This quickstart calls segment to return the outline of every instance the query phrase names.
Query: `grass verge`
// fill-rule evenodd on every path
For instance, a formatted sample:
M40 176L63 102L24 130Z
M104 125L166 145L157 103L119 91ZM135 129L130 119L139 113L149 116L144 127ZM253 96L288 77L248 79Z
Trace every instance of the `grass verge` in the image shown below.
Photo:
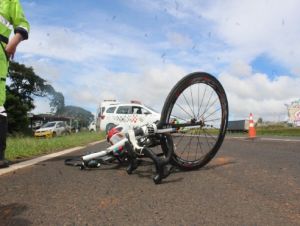
M105 134L101 132L82 132L64 136L46 139L39 139L31 137L9 137L7 140L7 147L5 155L8 160L15 161L21 159L31 158L32 157L55 152L74 147L78 146L85 145L92 142L101 140L105 138Z
M256 135L259 136L274 136L291 137L300 137L300 128L298 127L288 127L270 126L268 127L260 127L256 128ZM248 135L248 132L227 132L227 134L246 136Z
M298 136L300 137L300 128L285 128L275 127L272 127L268 128L258 128L256 129L257 133L257 135L262 135L262 136L266 135L279 136L289 136L293 137Z

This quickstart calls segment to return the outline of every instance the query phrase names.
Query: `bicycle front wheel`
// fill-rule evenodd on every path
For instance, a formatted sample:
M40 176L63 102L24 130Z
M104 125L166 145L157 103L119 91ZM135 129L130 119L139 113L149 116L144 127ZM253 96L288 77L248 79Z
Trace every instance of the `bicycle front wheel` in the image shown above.
M174 128L175 132L171 133L173 141L173 148L174 152L171 159L171 163L184 170L190 170L199 168L205 165L215 156L221 145L224 139L226 132L228 120L228 104L226 94L220 82L210 74L202 72L195 72L184 77L176 84L169 94L165 102L162 111L160 128ZM164 144L161 145L167 150Z

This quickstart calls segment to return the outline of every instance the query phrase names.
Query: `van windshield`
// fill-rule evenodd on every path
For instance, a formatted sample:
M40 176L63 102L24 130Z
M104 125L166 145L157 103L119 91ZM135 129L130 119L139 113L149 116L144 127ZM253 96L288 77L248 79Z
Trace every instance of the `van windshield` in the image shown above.
M159 114L159 112L151 107L150 107L146 105L145 104L146 107L154 112Z

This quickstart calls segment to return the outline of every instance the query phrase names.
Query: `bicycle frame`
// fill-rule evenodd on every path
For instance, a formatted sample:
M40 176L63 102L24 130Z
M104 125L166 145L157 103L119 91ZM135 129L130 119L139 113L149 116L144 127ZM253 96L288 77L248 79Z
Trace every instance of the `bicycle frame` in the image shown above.
M87 162L95 159L110 155L124 147L125 147L128 153L129 165L127 171L130 175L137 167L137 162L136 158L143 155L152 159L155 164L157 173L153 179L155 183L160 183L161 180L169 175L170 172L164 167L168 164L173 153L173 148L169 152L165 158L161 159L149 148L138 144L138 140L141 138L158 134L168 134L172 133L177 132L180 127L184 127L189 129L198 128L200 123L195 127L195 123L175 124L167 124L163 125L159 123L160 129L158 129L156 124L150 124L139 127L133 129L129 129L127 133L126 132L126 137L104 150L94 153L82 156L83 166L88 165Z
M156 167L157 174L155 175L153 179L155 183L160 183L162 179L168 176L170 172L165 166L168 164L172 155L172 150L168 154L166 158L162 159L157 156L151 149L144 146L140 146L137 141L141 138L157 134L163 134L175 132L177 129L172 127L163 129L157 129L156 124L151 125L147 125L140 127L128 130L126 134L126 137L121 140L113 145L104 150L94 153L82 156L82 169L88 166L88 162L96 159L110 155L113 155L113 152L117 151L124 147L127 152L129 163L127 170L128 174L130 174L138 167L137 161L137 157L143 156L151 158L154 162Z
M138 131L140 128L144 131L142 132L144 136L150 135L157 134L164 134L177 132L178 129L182 127L189 128L187 129L199 128L199 126L195 126L195 124L190 124L184 123L186 124L168 124L164 125L168 128L157 129L156 125L152 123L151 127L155 129L154 130L151 134L149 134L148 130L149 126L146 125L138 128L136 130L132 129L128 131L128 134L130 138L131 139L125 138L113 145L102 151L82 156L82 160L84 161L88 161L97 158L99 158L111 153L111 152L116 151L120 149L120 147L124 147L126 142L130 142L133 146L135 151L141 151L144 147L139 146L137 143L137 139L139 139L140 138L136 136L136 132L137 130L139 134L142 131Z
M117 142L107 149L95 153L82 156L79 164L81 169L88 168L99 167L101 162L105 164L117 159L121 162L125 160L129 162L127 171L130 175L138 166L138 158L144 157L148 157L152 159L156 168L156 174L153 179L155 183L160 183L161 180L169 175L170 171L167 167L169 163L183 170L188 170L199 169L208 163L217 153L224 139L226 133L228 118L228 104L225 91L220 82L213 76L204 72L195 72L187 75L177 82L168 95L162 108L160 121L156 124L150 124L128 130L122 134L123 139L119 141L117 136L111 135L114 139L110 139L111 142ZM149 148L160 145L164 156L161 158ZM121 129L119 132L124 132L126 128L120 125ZM115 134L113 130L111 134Z

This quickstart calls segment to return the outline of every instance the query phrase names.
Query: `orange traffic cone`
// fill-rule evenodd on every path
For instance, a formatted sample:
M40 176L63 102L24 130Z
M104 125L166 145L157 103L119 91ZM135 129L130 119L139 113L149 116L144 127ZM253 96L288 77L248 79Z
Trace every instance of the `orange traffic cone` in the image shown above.
M248 135L249 133L249 138L255 138L256 136L256 131L254 125L253 117L252 113L250 113L249 122L249 128Z

